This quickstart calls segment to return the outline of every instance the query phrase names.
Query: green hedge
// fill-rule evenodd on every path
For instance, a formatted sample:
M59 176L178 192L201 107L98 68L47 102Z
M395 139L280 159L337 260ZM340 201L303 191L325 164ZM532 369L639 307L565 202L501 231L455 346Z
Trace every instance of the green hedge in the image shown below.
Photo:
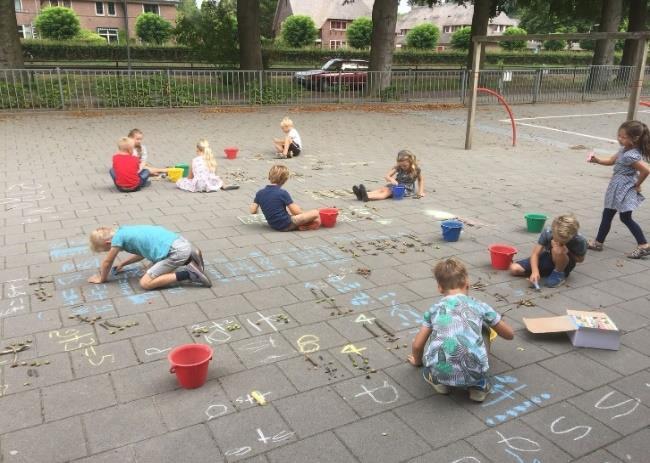
M25 56L36 61L126 61L126 47L122 45L96 45L73 42L59 42L39 40L24 40L23 45ZM530 52L487 52L486 59L488 65L590 65L592 52L574 52L566 51L534 53ZM334 50L315 48L292 49L286 48L265 47L263 51L264 61L268 66L276 63L314 65L333 57L363 59L369 59L369 52L365 50L342 49ZM464 66L467 56L465 52L457 51L446 51L440 52L409 50L397 50L394 55L394 64L404 66L427 65L453 65ZM131 47L131 58L140 61L167 62L200 62L197 52L188 47L178 46L149 46L135 45Z

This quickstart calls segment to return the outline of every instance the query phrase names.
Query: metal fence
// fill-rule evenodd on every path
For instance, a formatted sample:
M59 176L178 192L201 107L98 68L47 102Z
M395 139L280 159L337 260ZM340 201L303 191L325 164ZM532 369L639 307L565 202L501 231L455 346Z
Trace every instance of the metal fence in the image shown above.
M32 109L68 109L77 110L110 108L183 107L251 105L361 104L366 103L466 103L470 73L464 70L393 71L389 73L357 71L336 73L305 78L288 71L132 70L32 70L0 70L0 109L9 110ZM499 91L511 104L591 101L628 97L634 67L606 66L523 70L485 70L480 73L480 86ZM496 104L495 97L479 96L478 104ZM650 81L643 88L650 89Z

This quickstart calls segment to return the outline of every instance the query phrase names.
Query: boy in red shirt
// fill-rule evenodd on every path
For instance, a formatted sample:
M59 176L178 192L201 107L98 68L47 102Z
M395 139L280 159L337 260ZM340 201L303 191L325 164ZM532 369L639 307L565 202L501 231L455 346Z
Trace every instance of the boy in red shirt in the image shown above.
M138 157L133 155L134 145L134 141L127 137L123 137L118 142L118 146L119 152L113 156L113 166L109 172L118 190L124 192L129 192L136 191L149 184L148 180L150 173L147 169L140 169L140 161Z

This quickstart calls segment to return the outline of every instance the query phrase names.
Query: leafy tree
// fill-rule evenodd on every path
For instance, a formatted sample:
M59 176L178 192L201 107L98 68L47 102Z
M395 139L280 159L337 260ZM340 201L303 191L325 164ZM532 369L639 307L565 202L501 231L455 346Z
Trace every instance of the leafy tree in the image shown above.
M299 48L310 45L313 45L318 33L315 25L313 21L309 16L299 15L291 15L282 23L282 38L287 45L295 48Z
M435 47L438 41L440 34L439 29L433 24L426 23L416 26L407 33L406 39L406 43L408 47L420 49L430 49Z
M364 49L369 47L371 42L372 28L372 22L370 18L362 17L354 20L347 28L346 34L348 43L352 48Z
M201 20L201 13L194 0L182 0L177 9L176 24L174 31L176 42L182 45L192 46L199 41Z
M260 26L261 36L270 39L273 37L273 23L278 0L259 0L260 16L259 20Z
M245 70L259 70L263 69L261 44L260 23L260 2L257 0L237 0L237 16L239 47L240 69Z
M551 39L543 42L543 46L545 50L552 51L560 51L565 49L567 45L567 43L565 40Z
M78 35L81 29L79 19L75 12L69 8L61 7L47 7L41 11L35 20L35 24L40 36L45 39L62 40L69 40Z
M526 47L526 43L525 39L520 41L501 42L500 45L503 49L511 51L524 49ZM508 27L503 34L504 36L513 35L520 35L527 34L527 30L517 27Z
M136 34L144 43L161 44L165 43L171 38L173 31L173 27L170 22L166 21L165 19L154 13L143 13L136 18Z
M468 50L470 46L471 40L471 27L464 27L455 31L452 35L451 40L451 44L454 49L464 50Z
M85 43L94 44L104 44L107 42L105 38L94 32L85 29L81 29L80 33L73 39Z
M15 8L15 2L12 0L0 0L0 68L15 69L20 69L24 67L24 63L22 47L16 32L17 28L17 24Z

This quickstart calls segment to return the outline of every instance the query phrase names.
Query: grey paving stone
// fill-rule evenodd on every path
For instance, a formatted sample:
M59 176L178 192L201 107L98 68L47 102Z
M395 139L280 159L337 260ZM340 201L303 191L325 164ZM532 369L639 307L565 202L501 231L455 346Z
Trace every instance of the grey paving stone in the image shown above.
M167 428L171 430L179 429L216 419L227 414L234 412L235 408L216 380L208 380L201 388L191 389L179 389L152 396Z
M80 417L73 417L67 419L53 422L3 435L0 441L2 445L2 454L6 462L15 460L33 463L54 463L63 462L82 457L87 455L86 445L82 428ZM34 445L35 441L39 445Z
M41 424L43 421L41 410L41 396L39 391L27 391L6 396L0 397L0 413L4 418L0 423L0 434L1 434L36 425Z
M266 309L285 306L294 302L298 302L296 298L284 288L273 288L271 289L267 289L260 291L247 292L244 296L256 309Z
M257 402L251 399L250 395L252 391L257 391L264 395L266 401L273 401L288 396L294 395L297 391L296 389L276 365L266 365L261 367L250 369L220 378L221 383L228 396L237 409L241 409L258 406Z
M21 359L19 367L13 368L6 366L4 369L4 383L6 386L2 395L6 395L24 391L43 387L73 379L72 371L68 354L63 353L45 357L26 360L27 364L23 366ZM30 365L34 362L39 362L40 364L37 368ZM45 362L49 362L46 366Z
M253 336L258 336L264 334L270 334L292 328L296 326L296 320L292 318L288 312L279 308L273 308L275 309L260 310L238 316L245 331L249 333Z
M642 462L647 460L648 446L648 440L650 437L650 430L646 428L619 441L607 447L607 450L618 457L622 460L628 462Z
M650 425L650 409L643 404L639 398L635 397L631 397L609 386L607 386L582 394L579 396L571 398L569 402L588 414L594 417L606 425L620 434L627 435Z
M551 435L554 443L570 454L575 458L586 455L620 438L620 434L616 433L593 418L568 403L564 402L547 407L523 417L522 420L542 435Z
M574 461L574 463L622 463L622 461L617 458L610 453L604 450L598 450L598 451Z
M593 349L585 349L582 354L615 371L623 375L630 375L636 372L650 367L650 358L634 350L622 345L618 351L614 351Z
M75 375L78 378L108 372L138 364L138 360L133 350L131 343L127 340L110 343L104 343L75 350L70 353L70 357Z
M144 463L174 463L183 461L208 462L220 462L224 461L215 443L206 427L202 425L198 425L166 434L135 444L134 447L137 461Z
M404 360L392 354L379 342L373 338L344 346L330 349L329 352L333 354L341 364L350 370L352 374L356 376L365 374L365 371L358 369L366 365L373 369L380 370L403 362ZM363 359L360 355L368 359L368 364L363 363ZM356 368L352 363L352 359L357 363ZM404 357L406 356L406 352L404 352ZM358 349L359 353L355 353Z
M117 403L109 376L104 374L50 386L42 389L43 411L46 421L52 421L108 407Z
M563 378L567 378L574 384L584 390L591 390L617 379L621 376L608 368L601 365L578 352L571 352L540 362L540 365L557 374Z
M377 318L368 312L356 312L348 316L332 317L326 322L350 342L356 342L375 337L370 331L374 332L377 336L381 336L383 332L375 327L373 318ZM363 327L365 323L371 331Z
M58 310L48 310L42 312L20 315L9 317L3 319L3 330L2 332L4 337L20 337L40 331L44 331L55 330L61 327L61 321L59 315Z
M623 378L609 385L631 397L640 399L645 405L650 403L650 378L650 371L642 371Z
M278 366L284 373L291 382L299 391L303 391L330 384L344 380L352 377L352 374L330 353L326 351L319 351L319 352L307 354L311 362L304 356L300 356L278 362Z
M432 449L423 440L416 435L412 429L401 421L391 411L379 415L363 419L349 425L343 426L334 432L346 446L357 458L361 463L371 463L380 461L384 463L400 462L424 453Z
M160 292L148 291L149 292L137 293L112 299L118 313L123 317L131 316L145 312L170 307L166 300Z
M417 399L421 399L435 394L434 390L429 384L425 382L422 376L422 369L413 367L410 363L406 362L384 369L384 372L390 376L394 381L402 387L412 396Z
M335 317L338 313L335 308L329 309L324 308L321 304L316 304L315 301L307 301L294 304L283 306L283 309L301 324L310 324L322 321L326 321L332 318L332 314L333 312ZM335 305L339 304L341 311L349 309L347 306L340 305L340 303L335 301ZM333 296L335 295L333 290L326 294Z
M433 451L420 456L409 461L408 463L451 462L465 463L478 462L482 463L484 462L489 463L489 460L466 442L461 440L453 444Z
M571 457L554 444L519 420L516 420L488 430L466 439L473 447L479 449L491 460L497 462L526 458L530 459L541 458L545 460L559 463L572 461Z
M328 430L333 429L357 420L358 416L350 406L329 387L325 387L316 390L310 391L275 401L274 405L290 426L302 438L310 436Z
M207 320L207 317L197 304L192 303L175 306L167 309L162 309L149 312L149 316L157 331L161 331L169 329L203 322Z
M302 440L294 444L287 445L268 453L268 458L271 463L288 463L293 462L297 463L314 460L316 458L319 463L350 463L358 461L354 457L331 432L327 432L311 437Z
M650 356L650 329L644 328L621 336L621 343L638 351L645 355Z
M170 366L168 360L160 360L160 361L143 364L130 367L111 372L111 377L113 381L118 400L122 403L127 403L129 402L176 389L178 387L176 377L169 372Z
M165 433L165 428L151 399L147 398L82 415L88 439L87 441L90 452L95 453L100 452Z
M533 397L541 397L544 405L554 403L576 395L583 391L557 375L537 365L530 365L525 367L519 368L505 374L516 378L520 384L525 384L528 386L517 391L527 398L532 400Z
M130 315L104 321L104 325L107 322L124 327L124 329L114 328L108 327L105 329L99 326L95 325L96 330L99 342L103 343L112 342L144 335L155 332L155 329L146 314L138 314ZM137 325L129 327L125 326L130 323L137 323ZM114 331L113 335L110 333Z
M200 301L198 304L201 309L209 319L219 319L240 314L253 312L256 309L241 295L237 294L237 295L221 297L214 299ZM194 322L200 321L199 319Z
M298 352L278 333L273 334L258 336L234 342L230 344L230 346L245 366L249 368L275 362L298 355Z
M270 406L250 408L237 413L224 416L210 421L208 425L219 447L228 461L238 461L244 458L249 458L296 440L295 430L291 429L272 405Z
M369 379L365 376L355 378L333 385L333 387L343 398L359 415L364 417L384 412L390 409L404 405L414 400L405 390L390 377L381 371L370 375Z
M290 328L283 331L282 334L292 345L297 350L302 353L310 353L331 348L337 346L341 346L346 344L348 341L327 324L322 322L317 324L304 325L294 328Z
M546 359L553 355L549 352L540 348L530 342L524 337L516 336L514 340L509 342L502 339L498 339L491 344L490 355L495 357L515 367L518 367L531 364L541 360Z
M621 302L621 298L612 295L606 292L590 287L584 287L563 292L564 295L568 297L576 300L577 308L586 308L597 309L615 304Z
M75 460L75 463L111 463L115 462L126 463L136 463L135 454L134 450L132 446L127 446L97 454L79 460Z
M647 295L650 291L641 287L631 284L625 282L619 279L618 279L604 281L593 285L591 287L604 291L610 294L627 300L631 300L643 296Z
M236 295L259 290L257 285L247 277L225 278L217 279L220 277L210 273L207 267L208 275L213 281L212 292L218 297L222 297Z
M161 293L170 306L175 306L188 303L211 299L214 295L210 288L197 287L193 284L183 284L185 285L162 290Z
M167 358L168 351L164 350L170 347L174 348L186 344L191 344L194 340L184 327L180 327L165 331L158 331L147 335L130 338L139 361L146 362L158 360L162 358Z

